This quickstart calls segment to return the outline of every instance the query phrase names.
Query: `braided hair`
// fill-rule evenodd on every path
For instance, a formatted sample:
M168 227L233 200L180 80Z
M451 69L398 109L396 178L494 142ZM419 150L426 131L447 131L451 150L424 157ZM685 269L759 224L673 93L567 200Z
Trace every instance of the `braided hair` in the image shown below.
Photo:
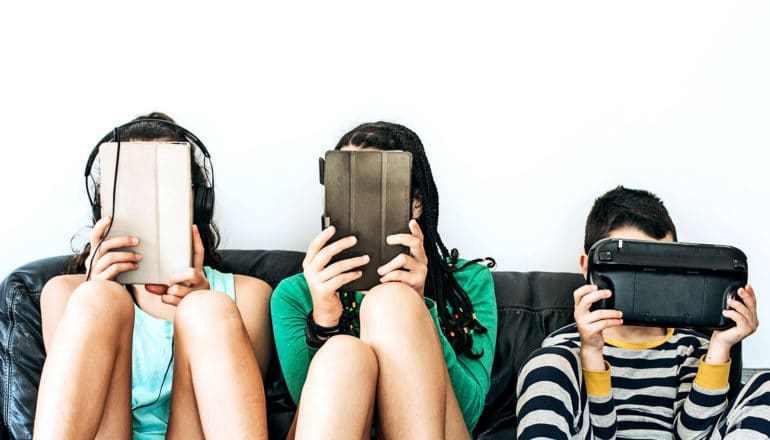
M343 136L334 149L338 150L349 145L364 148L368 147L383 150L400 150L410 152L412 156L412 179L413 198L421 198L423 210L417 221L424 235L424 246L428 261L425 296L435 300L442 331L456 352L474 358L478 358L484 353L472 353L473 333L484 333L488 331L476 318L473 307L467 293L459 284L455 278L454 273L470 264L476 263L485 259L472 260L458 268L457 263L459 254L457 249L448 250L438 232L439 200L438 193L424 148L418 136L411 129L398 124L380 121L360 125ZM490 259L489 267L494 267L494 260Z

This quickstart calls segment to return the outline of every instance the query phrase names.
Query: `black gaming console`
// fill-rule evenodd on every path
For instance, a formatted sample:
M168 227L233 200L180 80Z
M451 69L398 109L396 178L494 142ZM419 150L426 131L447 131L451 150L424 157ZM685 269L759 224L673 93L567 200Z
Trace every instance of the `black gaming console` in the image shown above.
M724 317L721 312L728 308L727 299L731 296L740 300L737 294L738 289L746 285L748 276L746 255L735 247L715 245L633 240L610 238L595 243L589 251L587 283L612 291L613 295L594 304L592 309L615 309L623 312L624 325L639 325L663 327L702 327L716 329L727 328L735 324L732 320Z

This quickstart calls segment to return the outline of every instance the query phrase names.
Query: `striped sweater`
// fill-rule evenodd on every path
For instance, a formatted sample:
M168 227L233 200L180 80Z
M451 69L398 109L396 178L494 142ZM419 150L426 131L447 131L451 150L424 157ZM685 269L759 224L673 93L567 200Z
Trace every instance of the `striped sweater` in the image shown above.
M660 340L639 344L606 340L604 350L607 372L583 371L580 365L580 338L576 327L573 323L551 334L526 362L522 368L517 386L518 438L571 438L624 439L707 438L714 429L727 404L729 364L712 365L701 361L708 348L708 339L692 330L670 329Z

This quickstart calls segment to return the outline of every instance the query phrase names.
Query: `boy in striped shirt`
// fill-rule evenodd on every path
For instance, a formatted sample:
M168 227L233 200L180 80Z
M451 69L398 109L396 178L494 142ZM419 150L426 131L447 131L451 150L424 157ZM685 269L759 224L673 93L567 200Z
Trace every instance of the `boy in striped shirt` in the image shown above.
M770 438L770 374L760 374L751 379L731 403L727 398L731 347L755 331L758 325L755 293L750 284L738 290L742 302L730 298L724 315L737 323L733 328L714 331L710 338L692 330L623 325L622 312L615 310L589 310L592 304L613 294L587 284L574 291L575 323L558 330L545 339L541 348L533 352L522 367L517 386L518 440L535 438L586 439L641 439L646 438L739 439ZM643 240L676 241L676 230L661 200L649 192L618 187L597 199L587 219L584 248L579 260L584 276L587 271L587 252L596 241L607 237Z

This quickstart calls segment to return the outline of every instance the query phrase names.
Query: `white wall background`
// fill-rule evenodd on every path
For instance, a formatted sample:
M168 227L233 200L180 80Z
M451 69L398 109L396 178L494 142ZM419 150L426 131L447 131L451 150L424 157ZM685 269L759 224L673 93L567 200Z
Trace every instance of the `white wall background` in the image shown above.
M348 2L284 3L267 7L236 2L29 2L6 2L0 8L0 189L2 197L0 275L33 259L69 252L70 237L90 220L82 180L82 167L93 144L112 127L151 110L165 111L202 138L212 152L217 182L217 220L224 234L224 248L277 248L303 250L319 226L321 188L317 181L317 158L354 124L379 119L398 121L415 129L425 143L442 197L440 229L446 242L468 256L494 255L502 270L577 271L584 219L595 197L618 184L649 189L664 198L683 241L731 244L746 251L759 298L760 330L746 342L745 366L770 368L770 354L761 348L770 344L770 160L770 3L763 1L717 2L557 2L432 4Z

